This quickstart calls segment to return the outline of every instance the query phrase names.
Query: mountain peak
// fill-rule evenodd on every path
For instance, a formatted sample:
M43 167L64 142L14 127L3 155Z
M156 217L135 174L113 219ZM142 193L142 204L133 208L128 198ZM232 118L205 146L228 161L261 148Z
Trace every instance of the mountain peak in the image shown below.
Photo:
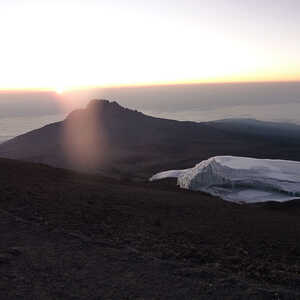
M87 104L86 108L78 109L73 111L68 115L67 119L73 118L80 118L86 114L88 114L92 113L92 114L96 113L96 115L109 116L118 115L123 112L127 111L131 111L130 110L125 108L120 105L115 101L111 101L104 99L93 99Z
M100 108L102 110L110 109L113 110L125 110L125 108L120 105L115 101L111 101L104 99L92 99L87 106L87 109L98 109Z

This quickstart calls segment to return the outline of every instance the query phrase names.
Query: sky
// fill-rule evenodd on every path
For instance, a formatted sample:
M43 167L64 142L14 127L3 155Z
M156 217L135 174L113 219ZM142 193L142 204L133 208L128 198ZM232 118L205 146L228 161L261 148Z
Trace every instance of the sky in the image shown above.
M83 108L93 99L106 99L117 102L124 107L137 110L152 116L177 120L194 121L207 121L232 118L249 118L267 121L286 122L300 124L300 82L253 82L251 83L209 83L182 85L165 85L113 87L106 88L100 87L77 90L68 90L60 94L54 91L0 91L0 143L10 138L51 123L63 120L72 110Z
M147 85L173 83L264 81L300 81L300 1L296 0L211 0L207 1L195 0L178 1L174 0L131 1L113 0L58 1L28 0L0 0L0 34L1 38L0 57L0 90L30 89L54 91L58 93L80 88L131 85Z

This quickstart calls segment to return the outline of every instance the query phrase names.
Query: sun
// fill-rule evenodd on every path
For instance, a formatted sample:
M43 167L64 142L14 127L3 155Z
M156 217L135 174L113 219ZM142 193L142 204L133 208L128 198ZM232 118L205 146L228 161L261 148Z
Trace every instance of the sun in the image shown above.
M55 91L57 94L62 94L64 91L64 89L62 88L56 88Z

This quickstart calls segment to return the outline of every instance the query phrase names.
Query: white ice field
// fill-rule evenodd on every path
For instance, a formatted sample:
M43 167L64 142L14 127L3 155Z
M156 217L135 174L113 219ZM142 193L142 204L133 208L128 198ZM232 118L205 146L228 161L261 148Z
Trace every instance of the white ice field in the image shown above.
M294 199L300 199L300 162L283 160L259 159L229 156L217 156L201 162L192 168L183 170L174 170L166 171L156 174L150 178L150 181L173 177L177 179L177 184L182 188L197 191L203 191L215 196L218 196L225 200L240 203L250 203L272 201L282 202Z

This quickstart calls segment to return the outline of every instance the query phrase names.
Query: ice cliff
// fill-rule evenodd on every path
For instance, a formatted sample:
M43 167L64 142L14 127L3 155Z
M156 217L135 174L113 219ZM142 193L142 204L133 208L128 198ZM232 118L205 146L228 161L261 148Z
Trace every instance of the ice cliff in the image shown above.
M226 156L217 156L201 162L192 168L183 170L176 170L166 171L156 174L150 178L150 181L166 178L173 177L177 178L177 183L181 188L199 191L203 191L215 196L218 196L225 200L240 203L249 203L271 201L277 201L281 202L300 198L300 162L283 160L258 159L242 157Z

